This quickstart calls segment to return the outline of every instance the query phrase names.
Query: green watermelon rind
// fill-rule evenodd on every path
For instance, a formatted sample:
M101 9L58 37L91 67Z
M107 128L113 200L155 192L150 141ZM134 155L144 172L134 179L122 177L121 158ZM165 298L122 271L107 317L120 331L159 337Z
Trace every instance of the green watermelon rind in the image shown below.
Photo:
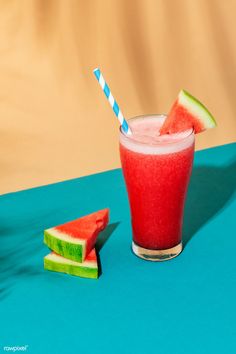
M75 244L57 238L52 235L46 230L45 232L44 230L44 243L52 250L65 258L75 261L79 262L83 262L85 253L85 250L83 245L77 243Z
M63 263L56 262L49 259L47 259L47 255L44 259L44 269L51 271L53 271L81 277L86 278L90 278L97 279L98 277L98 268L91 267L84 267L81 265L74 265Z
M203 125L205 129L207 129L212 128L216 126L216 122L213 116L203 104L193 96L185 90L181 90L178 97L178 102L183 106L193 115L202 122Z

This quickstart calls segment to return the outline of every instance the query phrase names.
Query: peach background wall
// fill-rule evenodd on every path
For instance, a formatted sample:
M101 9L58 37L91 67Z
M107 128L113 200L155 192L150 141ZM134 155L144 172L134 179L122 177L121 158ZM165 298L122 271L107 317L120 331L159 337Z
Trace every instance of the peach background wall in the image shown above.
M118 142L118 124L92 73L93 68L99 66L102 70L124 112L127 117L148 113L167 112L180 88L185 88L205 103L217 119L218 128L197 136L197 148L200 149L235 141L236 137L236 0L54 0L10 0L0 2L0 66L1 174L1 193L54 182L119 167Z

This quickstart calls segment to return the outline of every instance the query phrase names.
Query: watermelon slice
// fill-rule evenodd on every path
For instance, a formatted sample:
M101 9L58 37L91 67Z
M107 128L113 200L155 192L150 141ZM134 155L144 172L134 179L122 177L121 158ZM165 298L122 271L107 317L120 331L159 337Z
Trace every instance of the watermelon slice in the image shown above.
M53 252L44 257L44 269L50 270L51 271L60 272L72 275L88 278L98 278L98 267L96 253L95 249L93 249L89 254L85 260L85 261L81 263L70 260L67 259Z
M177 99L172 107L170 112L167 117L160 131L160 135L167 134L172 134L182 132L189 129L193 129L195 133L199 133L207 129L215 127L216 123L214 118L204 105L195 98L185 90L181 90L179 94Z
M103 230L107 226L109 218L109 209L104 209L80 218L58 226L48 229L44 231L44 243L55 252L60 255L68 259L73 260L77 262L83 262L90 252L94 247L99 232Z

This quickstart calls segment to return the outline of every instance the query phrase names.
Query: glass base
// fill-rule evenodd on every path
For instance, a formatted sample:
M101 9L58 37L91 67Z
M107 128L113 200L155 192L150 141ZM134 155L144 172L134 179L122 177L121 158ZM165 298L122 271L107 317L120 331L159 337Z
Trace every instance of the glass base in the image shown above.
M181 253L182 249L182 242L181 242L176 246L168 249L160 250L153 250L144 248L139 246L133 242L132 243L132 249L135 255L143 259L151 261L163 261L171 259L177 256Z

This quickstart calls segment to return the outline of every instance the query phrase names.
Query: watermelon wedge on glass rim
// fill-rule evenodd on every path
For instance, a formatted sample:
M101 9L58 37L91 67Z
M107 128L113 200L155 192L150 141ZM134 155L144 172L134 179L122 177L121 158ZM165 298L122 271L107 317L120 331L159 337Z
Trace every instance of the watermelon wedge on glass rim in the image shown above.
M70 260L63 257L53 252L44 257L44 269L52 271L64 273L76 276L87 278L91 278L98 279L98 266L96 252L94 248L82 263Z
M63 257L78 262L84 262L84 261L94 247L97 238L99 233L104 230L108 223L109 219L109 209L105 209L98 211L67 223L50 228L44 231L44 243L52 250Z
M212 128L216 126L216 122L213 116L203 104L185 90L181 90L176 101L174 103L160 131L160 135L179 133L185 131L189 129L193 129L196 134L201 132L207 129Z

